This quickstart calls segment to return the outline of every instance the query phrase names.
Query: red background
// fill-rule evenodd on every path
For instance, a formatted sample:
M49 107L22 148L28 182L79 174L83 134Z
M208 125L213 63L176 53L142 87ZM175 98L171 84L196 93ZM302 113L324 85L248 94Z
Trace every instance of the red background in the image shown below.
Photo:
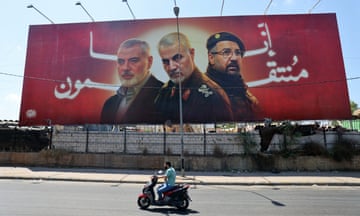
M292 67L292 72L282 74L297 76L303 68L309 72L309 78L302 78L296 82L274 82L264 85L250 88L250 90L259 100L263 113L257 120L262 121L264 117L280 120L337 119L346 119L351 117L343 60L335 14L309 14L305 15L238 16L229 17L179 18L180 31L188 35L196 51L195 58L201 71L205 71L207 59L205 45L207 37L218 31L227 31L237 34L244 42L248 51L262 48L267 37L260 35L262 29L257 26L261 23L266 23L271 37L272 50L276 52L276 56L270 57L266 53L258 55L245 57L243 61L242 73L246 82L250 82L267 78L271 69L265 65L269 61L275 61L278 66L284 66L291 65L293 56L298 56L298 63ZM90 34L92 30L94 38L93 44L94 52L115 55L119 44L126 39L134 37L142 37L151 44L155 62L152 68L154 75L163 80L168 81L155 48L160 36L176 30L176 19L157 19L155 20L142 20L65 24L42 25L30 26L20 117L20 125L45 125L49 119L54 124L75 124L96 123L100 122L100 114L104 101L115 92L94 88L83 88L75 99L59 99L55 97L54 90L62 84L66 84L67 77L71 78L73 86L76 80L83 82L88 78L95 82L111 84L115 87L119 85L115 68L116 62L92 58L89 54ZM30 116L26 114L30 110L34 110L37 115Z

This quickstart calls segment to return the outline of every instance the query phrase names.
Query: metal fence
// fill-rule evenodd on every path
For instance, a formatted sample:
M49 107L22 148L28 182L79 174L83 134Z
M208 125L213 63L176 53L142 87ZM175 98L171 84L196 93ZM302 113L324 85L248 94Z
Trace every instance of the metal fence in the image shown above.
M181 134L178 132L171 132L157 128L152 128L152 131L141 130L143 131L133 130L130 126L129 130L122 128L103 128L103 131L98 128L71 126L73 127L52 128L54 127L32 128L4 127L0 128L0 151L39 151L45 148L63 149L70 152L87 153L110 153L133 154L179 155L182 153ZM212 155L235 155L247 153L254 153L259 151L261 138L257 130L252 130L245 132L238 133L230 132L216 132L203 130L202 134L199 129L197 132L183 132L183 153L187 155L199 155L203 156ZM296 137L292 140L282 134L276 134L272 139L268 151L278 151L284 149L284 143L287 142L287 148L301 148L301 145L311 142L321 144L327 149L331 149L334 144L338 142L340 138L352 142L358 150L360 146L360 133L356 131L346 131L342 132L330 130L318 130L315 135L308 136Z
M123 131L118 132L90 131L63 131L54 134L52 143L57 150L59 148L74 152L95 153L113 153L136 154L181 154L181 134L176 132L168 133L163 133ZM244 153L244 136L240 134L198 133L183 133L184 153L194 155L211 155L224 153L229 154L240 154ZM247 139L255 140L260 138L256 133L246 135ZM253 143L248 143L255 148L257 143L254 140Z
M65 130L54 133L52 142L55 148L60 149L65 149L72 152L95 153L112 153L135 154L153 154L176 155L181 154L181 134L177 132L164 132L160 133L152 132L118 131L67 131ZM244 133L193 133L187 132L183 134L184 154L189 155L234 155L258 152L260 148L260 144L261 138L257 130ZM290 139L282 134L277 134L272 138L269 151L278 151L284 149L284 143L286 143L288 149L296 149L307 143L313 142L322 145L327 149L331 149L335 143L337 143L340 137L339 133L335 131L319 131L315 134L310 136L294 137L294 139ZM342 139L351 141L358 148L360 144L360 133L356 132L346 132L341 135Z

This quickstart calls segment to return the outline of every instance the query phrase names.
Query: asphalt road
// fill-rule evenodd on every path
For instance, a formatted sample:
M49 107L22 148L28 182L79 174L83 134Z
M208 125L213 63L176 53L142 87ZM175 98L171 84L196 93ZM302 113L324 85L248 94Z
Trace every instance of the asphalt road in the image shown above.
M280 187L260 186L195 186L188 192L193 200L190 204L189 208L186 212L179 211L171 207L152 207L148 210L141 210L137 207L136 200L143 186L139 184L126 184L79 182L12 180L0 180L0 216L40 216L45 215L60 216L73 215L82 216L97 215L101 216L126 215L248 215L275 215L279 216L321 215L359 215L360 209L360 187L310 186L284 186Z

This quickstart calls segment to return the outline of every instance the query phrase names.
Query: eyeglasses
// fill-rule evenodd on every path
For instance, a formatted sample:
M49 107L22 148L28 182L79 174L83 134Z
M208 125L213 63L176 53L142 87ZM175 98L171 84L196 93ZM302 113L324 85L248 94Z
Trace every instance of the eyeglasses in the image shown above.
M230 56L234 54L237 57L243 57L244 53L242 50L238 49L234 50L230 49L224 49L218 52L212 52L210 53L215 55L216 54L221 55L225 58L229 58Z

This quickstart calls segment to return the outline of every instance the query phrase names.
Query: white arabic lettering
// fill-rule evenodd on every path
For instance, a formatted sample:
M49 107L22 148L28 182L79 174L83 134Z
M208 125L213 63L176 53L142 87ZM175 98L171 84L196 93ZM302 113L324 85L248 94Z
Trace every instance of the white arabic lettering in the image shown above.
M100 59L104 60L117 61L117 57L116 55L106 54L95 52L94 53L93 46L93 33L94 32L90 31L90 44L89 48L90 56L93 58Z
M67 85L63 83L60 85L60 89L59 91L57 87L55 87L54 92L55 97L59 99L73 99L78 96L80 92L84 87L91 88L106 90L116 91L118 87L113 85L101 83L94 82L92 81L88 78L82 83L79 79L75 81L74 90L72 87L72 82L70 78L71 77L67 77Z
M295 54L292 59L293 62L289 65L285 66L278 66L277 62L273 60L266 61L266 65L270 70L268 78L263 79L255 81L247 82L248 87L254 87L263 85L268 84L274 82L278 83L281 82L288 82L292 81L296 82L303 78L309 78L309 72L303 68L297 76L291 74L287 76L283 75L286 73L292 72L294 67L299 61L298 57ZM259 32L262 37L266 37L266 40L263 42L266 47L253 50L247 51L245 55L247 57L262 54L267 52L268 56L272 58L277 54L272 48L272 44L269 30L268 26L265 22L258 24L258 28L263 29Z
M297 56L293 56L293 60L292 64L284 67L277 67L277 62L275 61L269 61L266 63L268 68L272 68L269 73L269 74L268 78L260 80L255 81L247 82L248 87L254 87L267 84L273 82L279 83L280 82L285 81L283 82L295 81L295 82L300 80L300 78L307 78L309 77L309 73L306 69L302 69L300 73L296 76L292 75L284 76L285 75L278 76L278 74L289 72L292 72L293 68L297 63L298 62L298 58Z
M277 83L282 82L289 82L291 81L296 82L303 78L309 78L309 72L305 68L301 69L300 73L296 76L291 74L287 76L283 75L286 73L292 72L294 67L299 61L298 57L295 54L292 59L293 62L289 65L285 66L278 66L277 62L273 60L266 61L266 66L270 69L268 77L264 79L248 82L246 83L250 87L254 87L263 85L268 84L273 82ZM70 77L67 77L66 82L61 84L55 87L54 92L56 98L61 99L73 99L78 96L81 90L86 87L89 88L93 88L105 90L116 91L118 87L113 85L101 83L94 82L87 78L83 83L79 80L75 80L74 87ZM267 37L263 42L264 47L256 49L246 51L245 56L246 57L254 56L267 53L270 58L276 57L276 52L272 48L272 43L269 29L267 23L263 22L258 24L257 26L260 30L260 37ZM97 59L113 61L117 61L117 56L115 55L100 53L94 51L93 44L93 33L94 32L90 31L90 36L89 53L91 57Z
M272 44L270 34L268 27L266 23L259 23L258 26L258 28L263 28L266 30L261 30L260 35L267 38L268 39L264 41L264 47L262 48L257 49L253 50L249 50L245 52L245 57L253 56L262 54L267 52L272 46ZM272 56L276 53L272 52L271 53Z

